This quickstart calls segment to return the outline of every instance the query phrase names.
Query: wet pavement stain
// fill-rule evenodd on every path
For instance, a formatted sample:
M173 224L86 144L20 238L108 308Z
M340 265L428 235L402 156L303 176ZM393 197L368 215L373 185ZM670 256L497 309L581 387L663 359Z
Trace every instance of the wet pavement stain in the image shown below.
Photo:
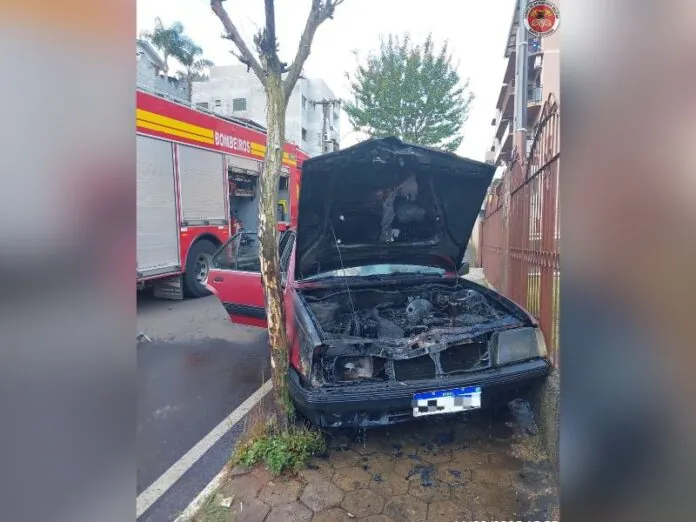
M509 402L509 410L514 421L514 425L522 435L538 435L538 428L536 424L531 406L528 401L519 398Z
M435 437L435 443L439 445L445 445L452 444L454 440L454 435L451 433L438 433Z
M461 508L460 519L471 511L471 519L526 519L535 514L550 513L553 506L557 505L557 494L549 486L552 466L544 462L531 463L515 454L514 447L520 440L534 439L534 424L530 405L518 401L508 408L470 418L444 418L426 423L411 422L407 431L401 425L364 430L357 439L352 433L339 434L331 437L331 449L327 464L344 452L361 453L352 465L356 473L366 473L370 478L369 484L365 489L375 493L385 502L384 514L396 513L396 503L408 510L414 510L415 521L427 507L427 512L440 513ZM342 464L335 469L342 474L351 471ZM385 463L393 463L383 473Z
M429 468L424 468L420 470L420 475L421 485L424 487L433 487L433 467L427 467Z
M168 342L155 339L138 349L138 455L138 488L143 490L216 426L263 383L265 375L270 375L266 338L254 345L233 342L223 339L204 339L186 342Z

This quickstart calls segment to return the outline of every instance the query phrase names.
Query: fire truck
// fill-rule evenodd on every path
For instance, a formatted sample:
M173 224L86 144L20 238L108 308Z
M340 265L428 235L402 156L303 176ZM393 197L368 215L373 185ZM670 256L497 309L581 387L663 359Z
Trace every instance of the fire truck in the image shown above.
M222 116L184 101L139 86L136 91L137 167L137 287L153 286L155 295L164 298L201 297L209 293L204 284L210 267L210 259L217 249L239 230L255 231L258 217L259 178L262 173L266 139L265 128L249 120ZM290 141L284 145L282 173L278 189L278 217L280 230L295 225L300 183L300 165L307 155Z

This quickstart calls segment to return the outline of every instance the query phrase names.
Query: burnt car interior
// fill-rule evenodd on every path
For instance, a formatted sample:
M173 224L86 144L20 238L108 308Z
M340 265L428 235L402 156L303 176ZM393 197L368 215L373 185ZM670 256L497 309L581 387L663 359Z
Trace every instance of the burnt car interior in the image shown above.
M368 381L392 381L431 380L490 368L494 363L490 353L500 331L527 326L528 319L483 289L457 277L468 240L492 174L489 166L386 139L307 162L304 170L305 182L301 197L296 269L298 278L317 281L335 278L330 288L301 289L300 296L312 316L322 345L307 354L306 367L312 367L310 378L312 386L352 384Z
M338 346L334 356L330 347L314 361L321 369L313 376L314 384L345 383L369 380L383 380L401 381L429 379L485 369L491 366L490 348L495 329L522 327L522 320L510 314L500 305L473 288L460 284L433 283L392 288L348 289L305 292L303 296L315 319L326 346ZM348 349L344 343L351 343Z
M403 151L377 147L369 150L342 151L350 157L328 155L319 162L307 163L303 175L306 179L300 198L299 226L303 231L298 237L300 257L298 280L346 265L358 266L366 248L371 246L373 257L395 260L405 249L420 246L420 263L444 252L453 254L465 247L471 232L470 228L480 209L480 194L485 192L490 180L481 167L469 165L462 166L460 159L442 154L435 159L416 147ZM448 260L452 271L456 267Z
M385 182L384 176L377 177L379 184L373 187L364 187L348 184L342 188L350 193L342 197L340 203L332 208L331 222L337 237L341 238L342 244L407 242L432 240L438 231L435 225L439 213L433 198L432 189L423 177L391 170L391 180ZM372 196L366 201L366 192Z

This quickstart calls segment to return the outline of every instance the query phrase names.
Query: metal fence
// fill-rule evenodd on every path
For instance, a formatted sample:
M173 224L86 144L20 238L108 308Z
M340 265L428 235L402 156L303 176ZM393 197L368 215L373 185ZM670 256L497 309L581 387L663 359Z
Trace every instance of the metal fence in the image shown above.
M557 363L559 319L560 233L559 175L560 137L560 114L558 101L551 95L545 104L535 132L529 156L523 160L513 160L501 178L489 193L480 230L479 261L489 282L505 295L523 306L538 319L545 336L552 360Z

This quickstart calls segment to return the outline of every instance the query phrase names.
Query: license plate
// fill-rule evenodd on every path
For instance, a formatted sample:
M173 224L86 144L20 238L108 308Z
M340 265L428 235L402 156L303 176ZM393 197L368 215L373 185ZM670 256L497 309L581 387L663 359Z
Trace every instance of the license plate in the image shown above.
M469 387L446 390L441 390L414 394L412 401L413 413L414 417L461 412L481 408L481 386L469 386Z

